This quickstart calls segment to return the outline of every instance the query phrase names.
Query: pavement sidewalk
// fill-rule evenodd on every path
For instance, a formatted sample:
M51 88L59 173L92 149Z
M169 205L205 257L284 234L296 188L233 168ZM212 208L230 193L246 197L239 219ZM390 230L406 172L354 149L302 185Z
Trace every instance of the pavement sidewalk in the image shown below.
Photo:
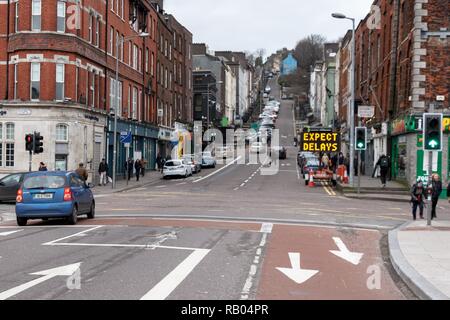
M118 176L118 179L116 183L116 188L112 190L112 184L108 183L106 186L102 186L96 185L92 190L95 196L96 195L109 194L122 192L143 187L147 185L158 181L162 178L162 174L157 171L151 171L147 170L144 177L140 176L139 182L136 181L136 177L134 175L127 184L126 179L123 179L123 176Z
M359 194L357 192L358 177L355 175L354 182L355 186L353 188L349 185L338 182L337 186L337 190L341 192L345 197L363 200L376 200L400 202L410 202L410 193L409 187L396 181L388 181L386 187L382 188L381 182L379 178L373 178L370 176L361 176L360 189L361 190Z
M446 300L450 299L450 221L443 221L439 220L434 220L431 227L428 227L426 220L410 222L390 231L389 236L389 244L390 258L395 269L400 276L415 294L422 299L433 300Z

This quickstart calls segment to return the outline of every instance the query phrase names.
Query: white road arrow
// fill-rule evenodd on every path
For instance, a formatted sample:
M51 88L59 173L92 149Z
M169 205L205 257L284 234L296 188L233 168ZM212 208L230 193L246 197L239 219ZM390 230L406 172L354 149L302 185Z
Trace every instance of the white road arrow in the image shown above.
M59 276L66 276L68 277L73 275L80 267L81 263L76 263L74 264L68 265L55 268L47 270L31 273L31 275L39 275L43 277L41 277L21 285L16 287L0 293L0 301L5 300L35 286L52 278Z
M318 270L313 270L301 269L300 262L300 253L289 253L289 256L292 268L276 268L292 280L298 284L301 284L305 282L319 272Z
M24 230L22 229L18 230L17 230L5 232L0 232L0 236L6 236L19 232Z
M363 253L358 253L349 251L348 249L341 239L337 237L332 237L340 251L336 250L330 250L330 252L339 257L355 265L359 264L362 257L363 257Z

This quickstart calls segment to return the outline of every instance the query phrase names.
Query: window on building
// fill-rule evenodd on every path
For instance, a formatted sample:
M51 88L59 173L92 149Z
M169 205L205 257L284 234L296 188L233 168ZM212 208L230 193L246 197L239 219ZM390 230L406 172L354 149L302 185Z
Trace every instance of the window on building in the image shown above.
M14 100L16 100L18 95L17 89L18 90L18 63L14 64L14 95Z
M111 25L110 34L110 40L109 51L113 57L114 55L114 29Z
M111 2L111 11L115 12L114 11L115 7L114 4L115 0L110 0Z
M173 76L172 70L171 72L170 70L169 77L169 89L172 90L172 86L173 80L172 82Z
M142 49L139 49L138 65L138 71L140 72L142 68Z
M122 0L116 0L116 14L119 15L120 13L120 1Z
M123 20L124 14L124 0L120 0L120 16Z
M128 96L128 118L131 118L131 114L132 100L132 94L131 85L129 85Z
M19 30L19 2L16 2L15 5L15 32L17 33Z
M142 94L142 90L140 89L139 88L138 104L138 109L137 107L138 113L137 117L138 121L139 121L143 120L141 119L142 109L142 101L143 99Z
M121 116L123 115L123 107L122 109L123 101L122 97L123 95L123 82L119 81L118 84L118 99L117 97L118 103L118 115Z
M129 41L128 52L128 59L129 57L128 65L131 66L132 56L132 43L133 42Z
M31 81L30 88L31 86L31 91L30 96L31 94L31 100L39 100L40 96L40 63L31 63Z
M115 83L115 79L111 78L110 79L110 110L111 110L115 109L116 105L115 94L116 94Z
M65 68L64 64L56 64L56 91L55 100L58 101L63 101L64 99L64 92Z
M118 44L120 44L119 40L120 36L118 31L116 31L116 39L115 37L116 44L116 48ZM117 53L116 51L116 55L119 60L120 60L120 47Z
M165 88L168 88L168 70L166 67L164 77L164 84Z
M100 18L97 18L96 21L96 44L94 45L99 46L100 46Z
M131 114L132 119L136 119L137 117L137 98L138 92L137 88L133 87L132 103L132 107Z
M32 0L32 31L40 31L41 29L41 0Z
M91 81L91 85L89 87L90 95L91 107L94 108L95 106L95 72L93 71L90 73L92 74Z
M65 32L66 18L66 3L62 1L58 1L57 4L57 32Z
M168 42L169 41L165 40L164 50L164 54L167 58L168 56Z
M133 47L133 68L136 69L137 69L138 65L138 47L139 46L135 45Z
M124 59L124 35L122 34L120 38L120 55L121 59L120 59L123 63Z
M56 142L67 142L68 140L68 126L65 124L58 124L56 127Z
M89 43L93 43L93 34L94 30L93 32L94 24L94 17L91 13L89 16Z
M0 151L2 155L0 158L0 163L2 163L3 157L3 148L5 151L5 166L8 167L14 167L15 163L15 124L13 123L7 123L6 126L6 134L4 137L2 132L0 139L2 140L0 144L1 144L1 146ZM2 129L2 125L1 127L0 129ZM5 139L2 138L5 137Z
M169 47L169 60L172 60L172 44L170 44Z
M183 84L182 81L182 65L180 62L178 72L179 83L182 84Z
M177 63L178 62L174 61L174 74L177 75ZM179 82L177 80L177 77L174 78L175 82Z

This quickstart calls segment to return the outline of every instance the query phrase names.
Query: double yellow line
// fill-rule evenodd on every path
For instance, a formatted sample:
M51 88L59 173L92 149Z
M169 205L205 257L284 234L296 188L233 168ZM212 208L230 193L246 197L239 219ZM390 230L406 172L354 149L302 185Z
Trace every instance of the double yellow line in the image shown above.
M336 196L336 194L332 188L327 184L323 182L321 182L322 185L325 191L331 196Z

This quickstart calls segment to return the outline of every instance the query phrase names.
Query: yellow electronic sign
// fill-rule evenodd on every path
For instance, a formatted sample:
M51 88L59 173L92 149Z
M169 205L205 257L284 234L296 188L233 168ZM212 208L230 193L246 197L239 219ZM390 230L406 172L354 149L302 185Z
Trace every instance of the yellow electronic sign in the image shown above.
M340 137L338 133L328 132L302 132L301 150L305 152L338 152L340 149Z

